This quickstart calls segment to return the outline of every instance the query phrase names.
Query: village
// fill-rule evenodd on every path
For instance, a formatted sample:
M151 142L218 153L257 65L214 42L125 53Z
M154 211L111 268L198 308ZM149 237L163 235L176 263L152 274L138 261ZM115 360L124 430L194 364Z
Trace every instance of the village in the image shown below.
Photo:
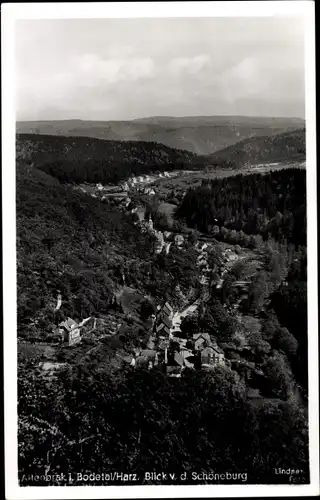
M185 369L200 370L211 370L218 366L228 370L233 369L240 370L247 381L253 376L263 377L263 373L255 363L251 346L243 338L239 346L230 345L220 346L212 332L206 332L200 331L187 336L181 330L181 324L187 316L196 316L199 306L208 300L210 286L214 285L217 290L221 288L228 270L238 258L237 254L228 248L223 252L225 267L221 274L219 279L212 283L211 278L211 270L208 264L208 250L211 244L198 242L194 245L198 253L197 265L201 270L200 276L201 292L199 297L180 311L174 309L168 301L162 305L158 304L148 323L148 341L130 349L130 353L119 355L123 362L135 369L145 368L150 370L156 367L163 370L169 377L180 378ZM96 340L90 350L96 350L99 346L102 339L106 337L120 337L125 328L125 323L114 321L108 324L107 331L101 318L88 317L79 322L69 317L62 321L52 332L51 342L64 349L75 348L93 335ZM39 364L44 375L50 377L67 364L47 361ZM238 281L234 285L238 287L240 299L246 296L249 282ZM59 293L55 310L58 311L61 306L62 299ZM183 240L177 248L183 249ZM234 303L234 311L238 308L238 303ZM260 398L254 390L254 398Z
M143 194L153 196L157 193L157 189L154 183L161 179L172 179L178 177L182 177L197 173L199 171L191 170L176 170L169 172L166 171L148 175L132 176L125 181L117 184L111 184L103 185L100 183L95 184L85 183L75 187L75 189L91 194L95 198L99 198L103 201L110 199L114 199L118 201L125 200L127 201L130 192L136 194Z
M174 313L173 309L167 301L162 308L158 306L156 314L153 319L153 325L147 348L142 350L137 349L132 358L131 363L135 368L146 367L150 369L158 365L163 367L168 376L173 377L180 377L183 370L187 368L198 369L208 369L213 368L216 364L224 365L229 362L225 358L222 350L208 333L202 333L194 334L190 340L183 337L180 327L181 321L187 314L191 314L197 309L197 303L193 304L181 313Z
M200 370L211 370L218 366L227 369L241 370L247 380L253 376L264 376L253 361L252 349L242 337L240 346L229 345L219 346L213 333L200 331L187 336L182 332L180 327L184 318L197 314L200 304L204 305L210 297L210 289L215 288L220 291L229 272L236 262L246 259L246 252L236 250L234 246L226 245L222 247L222 266L214 269L210 266L209 254L217 243L211 238L201 237L191 245L197 253L196 263L199 273L200 296L190 304L185 304L181 311L175 310L168 301L156 307L156 312L150 319L148 330L148 340L131 349L129 353L117 354L125 364L135 369L146 368L150 370L156 367L163 370L169 377L179 378L185 369ZM154 236L153 253L158 254L163 253L168 254L173 246L179 251L186 251L189 244L185 235L178 232L156 230L150 213L147 219L145 208L134 205L128 191L147 194L151 197L155 194L148 185L154 180L152 176L141 176L142 179L134 177L121 186L122 192L117 187L87 184L73 187L99 199L103 202L115 200L118 207L127 213L138 214L134 223L142 233L147 233ZM88 352L96 350L104 338L121 337L125 325L120 317L106 323L100 318L88 317L79 322L69 317L59 323L46 340L61 348L74 348L88 342L93 344ZM232 310L235 314L239 305L247 296L250 279L244 281L238 280L233 284L237 289L238 300L232 304ZM67 364L48 361L40 363L43 373L50 377ZM61 308L61 296L59 293L55 311ZM123 286L126 287L126 277L122 276ZM170 173L166 172L160 176L169 177Z

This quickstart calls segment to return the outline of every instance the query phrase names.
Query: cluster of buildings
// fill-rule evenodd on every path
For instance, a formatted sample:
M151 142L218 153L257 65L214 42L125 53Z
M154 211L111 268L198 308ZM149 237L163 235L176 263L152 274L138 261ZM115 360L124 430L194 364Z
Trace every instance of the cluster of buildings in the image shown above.
M87 334L88 327L94 330L95 326L96 320L90 317L86 318L79 323L69 317L63 321L53 330L52 337L53 340L56 340L56 343L64 344L70 347L76 345L81 342L82 334L85 330Z
M127 191L134 191L140 194L155 195L156 191L154 187L146 185L150 183L151 183L153 179L149 176L141 176L139 177L134 177L130 179L121 185L122 190Z
M143 192L146 194L155 194L155 191L153 187L147 187L148 184L150 184L160 178L169 178L177 174L171 174L167 172L149 175L134 176L128 179L128 180L121 184L121 188L125 190L129 190L129 189L138 191Z
M101 197L103 200L110 197L113 198L120 199L128 195L128 191L134 191L140 194L146 194L151 196L156 194L156 190L154 186L149 185L160 178L170 178L177 175L176 173L163 172L163 173L148 175L134 176L121 183L117 186L112 185L108 186L108 185L105 186L100 183L94 185L87 183L82 184L79 188L82 192L86 192L90 194L94 197Z
M100 183L94 185L85 183L74 188L88 194L93 197L98 198L103 202L113 200L117 202L123 209L127 210L131 213L137 213L140 219L134 223L140 227L141 232L145 233L150 232L156 237L154 249L154 253L161 253L164 249L168 254L172 243L181 248L184 244L184 236L180 234L173 235L169 230L164 232L154 229L153 222L151 216L146 220L137 207L130 209L130 205L132 201L129 195L130 189L143 194L155 195L156 193L153 187L145 185L152 182L157 177L171 177L167 171L162 174L157 174L157 176L140 176L131 178L119 186L104 186Z
M174 320L174 314L173 309L167 301L162 308L158 306L157 314L155 316L152 331L147 348L135 352L130 364L136 368L147 367L151 369L159 364L169 377L181 377L182 372L187 368L192 369L211 369L218 365L223 366L230 364L225 358L223 350L219 347L211 336L207 333L198 333L187 339L182 336L181 331Z

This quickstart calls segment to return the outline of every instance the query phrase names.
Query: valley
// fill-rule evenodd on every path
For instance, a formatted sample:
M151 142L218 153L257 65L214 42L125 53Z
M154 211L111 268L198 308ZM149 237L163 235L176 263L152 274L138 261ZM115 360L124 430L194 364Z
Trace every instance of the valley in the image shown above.
M192 465L196 459L192 438L181 426L185 417L189 427L200 418L205 420L208 410L215 427L205 424L205 437L201 449L201 458L212 440L217 444L216 467L226 442L230 448L230 464L237 461L236 436L223 430L227 419L234 426L234 414L240 420L243 439L255 440L253 429L266 421L273 427L283 421L288 433L287 461L291 456L295 421L299 420L303 429L307 410L306 349L306 315L296 316L306 305L305 188L305 161L296 160L258 162L233 168L228 164L205 166L198 158L183 151L166 150L163 146L145 143L139 145L48 136L34 137L30 134L17 139L17 211L18 335L20 432L22 447L20 458L21 471L27 471L35 449L40 456L39 471L46 465L55 470L61 460L76 468L81 460L92 461L91 445L98 447L98 454L117 467L120 459L128 470L144 470L151 461L157 467L154 449L158 448L159 458L169 468L177 465L176 456L166 452L178 438L179 456ZM255 465L271 448L283 458L276 439L261 431L255 448L248 448L246 466L253 482L271 473L266 461L264 471ZM52 410L60 433L51 446L52 454L49 464L40 449L52 436L50 424ZM302 434L296 444L303 464L306 442ZM134 418L123 426L120 416L130 413ZM63 453L61 449L76 446L81 440L81 449ZM146 414L152 430L144 432ZM90 408L83 404L90 391ZM197 425L192 432L201 438ZM223 438L220 445L215 426ZM134 447L138 438L141 449Z

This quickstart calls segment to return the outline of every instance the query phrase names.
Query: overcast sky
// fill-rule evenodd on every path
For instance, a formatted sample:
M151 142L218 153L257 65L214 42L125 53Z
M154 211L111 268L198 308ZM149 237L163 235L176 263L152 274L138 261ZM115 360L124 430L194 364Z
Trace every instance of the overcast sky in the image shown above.
M177 116L200 115L226 115L285 116L304 117L304 66L303 25L299 18L271 18L187 18L163 19L22 20L16 22L17 118L21 120L54 119L120 120L159 115Z

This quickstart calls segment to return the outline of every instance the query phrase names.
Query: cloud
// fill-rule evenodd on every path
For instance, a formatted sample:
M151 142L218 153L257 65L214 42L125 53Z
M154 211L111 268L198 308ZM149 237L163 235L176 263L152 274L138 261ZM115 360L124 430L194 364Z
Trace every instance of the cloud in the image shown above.
M139 58L135 57L125 58L101 59L97 54L86 54L74 60L74 73L79 80L82 82L82 86L95 86L102 82L109 84L114 84L120 81L125 80L138 81L136 80L147 78L153 78L155 75L155 66L153 60L149 57L145 57Z
M192 58L182 57L174 58L169 61L167 65L167 70L173 75L180 75L181 72L186 72L190 74L196 74L209 65L211 60L208 55L199 55Z
M284 19L268 18L212 18L116 19L26 20L17 22L15 47L16 57L17 110L27 119L49 119L57 114L66 118L79 117L90 119L97 117L108 119L122 119L163 114L223 114L236 111L240 114L258 114L269 113L299 115L304 102L304 67L303 22L289 17Z
M237 100L251 96L259 95L263 96L270 86L270 75L264 71L261 65L261 61L257 58L252 56L243 59L236 64L225 70L214 78L214 82L227 102L233 102Z

